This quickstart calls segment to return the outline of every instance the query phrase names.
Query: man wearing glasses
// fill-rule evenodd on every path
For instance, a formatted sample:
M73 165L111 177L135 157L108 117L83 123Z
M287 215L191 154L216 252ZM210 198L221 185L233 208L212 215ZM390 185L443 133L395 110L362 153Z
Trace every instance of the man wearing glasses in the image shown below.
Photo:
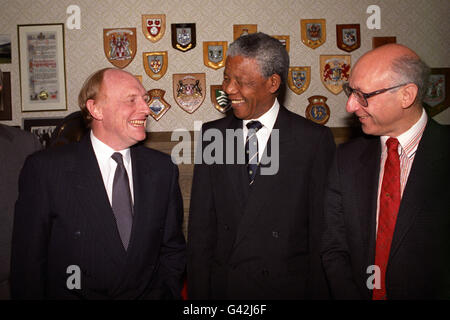
M391 44L377 48L363 55L353 68L348 84L343 86L348 99L345 110L356 115L366 135L344 144L338 148L330 172L326 195L325 214L326 224L322 246L322 259L330 289L335 299L438 299L450 297L449 271L450 201L450 131L448 127L440 125L427 116L422 106L422 101L429 69L412 50L397 44Z

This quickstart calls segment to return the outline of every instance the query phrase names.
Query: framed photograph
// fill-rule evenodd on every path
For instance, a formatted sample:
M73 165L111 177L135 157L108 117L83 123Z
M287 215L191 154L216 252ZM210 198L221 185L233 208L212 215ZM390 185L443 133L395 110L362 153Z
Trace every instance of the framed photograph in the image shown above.
M21 98L22 112L45 111L54 111L67 110L65 66L64 37L64 24L60 24L18 25L19 60Z
M34 118L26 119L28 118L23 119L23 129L32 133L36 135L44 148L48 147L55 129L59 125L60 125L64 118L58 117L60 118Z
M0 95L0 120L12 120L11 98L11 89L10 72L3 72L2 85L2 89Z
M6 64L11 63L11 38L9 34L0 34L0 64Z
M432 117L438 114L450 106L450 68L431 68L431 73L428 80L428 84L423 98L424 106L429 115Z

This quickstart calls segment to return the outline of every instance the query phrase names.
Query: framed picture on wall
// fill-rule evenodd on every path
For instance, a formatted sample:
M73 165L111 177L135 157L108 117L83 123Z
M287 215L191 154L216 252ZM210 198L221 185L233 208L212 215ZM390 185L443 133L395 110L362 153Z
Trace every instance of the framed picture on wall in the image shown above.
M423 100L425 108L429 115L432 117L438 114L450 106L450 68L432 68L431 73L429 77L427 87L424 96Z
M0 120L12 120L11 98L11 89L10 72L3 72L2 85L2 89L0 95Z
M65 66L64 37L64 24L60 23L58 24L48 24L18 25L19 60L20 80L21 104L23 112L67 110Z
M36 135L44 148L48 147L52 137L54 131L57 126L60 125L64 118L58 117L60 118L32 118L28 119L28 118L23 119L23 129L32 133Z
M0 34L0 64L7 64L11 63L11 38L9 34Z

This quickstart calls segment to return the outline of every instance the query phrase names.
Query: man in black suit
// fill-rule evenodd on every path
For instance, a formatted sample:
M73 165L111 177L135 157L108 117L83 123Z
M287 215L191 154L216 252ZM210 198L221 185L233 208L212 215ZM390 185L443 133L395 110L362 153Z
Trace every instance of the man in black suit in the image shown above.
M133 75L118 69L107 68L96 72L86 81L79 94L79 105L90 122L91 130L81 141L34 154L27 160L21 173L19 188L19 198L16 205L13 234L11 280L13 299L175 299L180 297L182 275L185 268L185 242L181 227L183 213L181 196L178 183L178 170L167 155L137 144L146 138L145 126L149 110L147 105L149 98L141 83Z
M289 56L279 41L263 33L257 33L240 37L229 47L222 86L231 101L233 114L225 118L207 123L202 127L203 142L198 154L204 161L195 165L192 189L188 233L188 271L187 286L189 299L294 299L327 298L327 290L318 250L323 214L323 194L327 173L335 147L331 132L328 128L311 122L281 106L276 97L286 82L289 65ZM244 158L244 148L250 152ZM216 135L216 140L207 137ZM221 139L224 143L218 146Z
M36 151L40 150L41 146L36 136L28 132L15 128L0 124L0 300L6 299L10 299L10 263L11 241L14 211L14 205L17 199L18 193L18 180L20 171L27 156ZM0 69L0 93L2 89L2 72Z
M339 146L329 176L325 212L326 228L323 238L322 259L333 298L340 299L428 299L449 298L450 216L450 130L428 117L422 106L422 99L426 85L428 68L413 51L403 45L391 44L377 48L363 55L353 68L349 82L343 86L348 97L347 111L355 114L367 135Z

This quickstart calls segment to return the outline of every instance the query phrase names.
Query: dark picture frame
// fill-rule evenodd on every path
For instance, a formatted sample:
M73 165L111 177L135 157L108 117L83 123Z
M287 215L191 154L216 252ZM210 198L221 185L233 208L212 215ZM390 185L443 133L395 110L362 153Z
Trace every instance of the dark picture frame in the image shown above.
M3 72L3 76L2 81L3 85L0 95L0 120L12 120L12 116L11 95L11 76L10 72Z
M27 118L23 119L23 129L32 133L35 134L44 148L48 147L52 137L52 135L57 126L61 124L64 118L61 117L53 118Z
M12 60L11 47L11 38L10 34L0 34L0 64L10 64Z

